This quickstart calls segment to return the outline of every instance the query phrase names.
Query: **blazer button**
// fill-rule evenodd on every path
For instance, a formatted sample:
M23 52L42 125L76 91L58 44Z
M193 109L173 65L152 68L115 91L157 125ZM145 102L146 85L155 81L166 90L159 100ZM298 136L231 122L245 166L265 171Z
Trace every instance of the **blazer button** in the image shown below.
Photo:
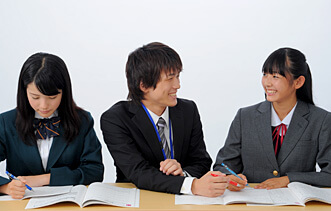
M274 170L273 173L274 176L277 176L278 175L278 171Z

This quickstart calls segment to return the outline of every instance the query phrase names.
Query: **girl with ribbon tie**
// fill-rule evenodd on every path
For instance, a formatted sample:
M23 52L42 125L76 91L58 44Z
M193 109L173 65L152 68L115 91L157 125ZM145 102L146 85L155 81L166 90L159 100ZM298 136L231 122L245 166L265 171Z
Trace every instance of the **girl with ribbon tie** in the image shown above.
M8 194L15 198L22 198L27 185L34 187L48 185L53 186L82 184L87 185L93 182L102 181L104 169L101 154L101 145L93 128L94 121L90 113L78 107L73 100L70 77L66 66L63 60L57 56L45 53L36 53L28 58L23 65L19 78L16 109L0 114L0 161L6 160L6 170L16 176L18 180L10 180L0 176L0 193Z
M290 48L279 48L268 57L263 66L262 85L264 89L266 101L249 107L239 109L236 116L231 125L224 147L220 149L213 169L228 173L220 164L224 163L243 179L243 181L229 174L230 179L241 185L238 187L229 183L229 189L235 191L242 189L247 181L254 183L260 183L254 188L264 188L269 189L285 187L291 182L300 182L318 186L331 186L331 114L324 110L314 105L312 93L312 82L311 73L305 57L300 51ZM320 173L316 171L316 162L321 169Z

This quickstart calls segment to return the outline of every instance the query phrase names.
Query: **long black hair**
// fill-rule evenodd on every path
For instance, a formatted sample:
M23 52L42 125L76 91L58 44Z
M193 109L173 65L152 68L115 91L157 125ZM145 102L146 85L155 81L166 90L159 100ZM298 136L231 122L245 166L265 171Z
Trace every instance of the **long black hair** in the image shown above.
M55 55L44 53L36 53L29 57L24 63L19 76L17 98L17 108L16 127L18 132L24 143L28 144L32 144L36 143L35 129L33 127L33 122L35 114L35 110L30 105L27 95L27 87L30 83L34 83L40 92L45 95L50 96L59 94L59 90L62 90L62 97L61 102L58 108L58 114L61 119L61 125L64 129L65 133L64 134L67 141L70 142L78 135L81 121L77 112L82 109L75 104L72 95L72 91L70 77L66 65L62 59Z
M302 87L297 90L296 93L297 99L305 102L314 105L312 93L312 79L310 70L309 66L306 61L305 55L298 50L291 48L280 48L272 53L267 59L264 64L262 70L263 73L267 73L272 74L277 73L285 77L287 72L291 76L293 80L294 80L301 76L305 76L305 81Z

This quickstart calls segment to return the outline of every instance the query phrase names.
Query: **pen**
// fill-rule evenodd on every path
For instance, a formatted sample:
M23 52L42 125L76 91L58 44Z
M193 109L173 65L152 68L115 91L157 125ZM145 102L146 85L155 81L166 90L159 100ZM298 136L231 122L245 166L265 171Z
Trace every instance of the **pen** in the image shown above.
M10 178L15 180L19 180L17 177L7 171L6 172L6 173ZM30 190L31 191L33 191L33 189L29 186L26 184L25 183L26 188Z
M242 180L244 180L239 176L232 170L226 165L224 163L220 164L227 169L231 174ZM247 182L246 186L249 187L250 187Z
M240 185L239 184L235 182L230 180L228 183L238 187L240 187ZM211 173L211 176L215 177L220 176L212 173Z

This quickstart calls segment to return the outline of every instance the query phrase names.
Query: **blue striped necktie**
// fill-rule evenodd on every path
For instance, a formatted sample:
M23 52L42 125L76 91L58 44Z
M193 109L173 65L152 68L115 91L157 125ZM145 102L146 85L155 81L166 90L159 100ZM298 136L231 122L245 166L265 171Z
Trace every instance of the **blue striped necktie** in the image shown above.
M37 139L45 139L57 136L59 135L58 128L59 130L60 117L52 117L54 118L46 119L48 118L40 119L35 118L34 121L33 125L36 130L36 133Z

